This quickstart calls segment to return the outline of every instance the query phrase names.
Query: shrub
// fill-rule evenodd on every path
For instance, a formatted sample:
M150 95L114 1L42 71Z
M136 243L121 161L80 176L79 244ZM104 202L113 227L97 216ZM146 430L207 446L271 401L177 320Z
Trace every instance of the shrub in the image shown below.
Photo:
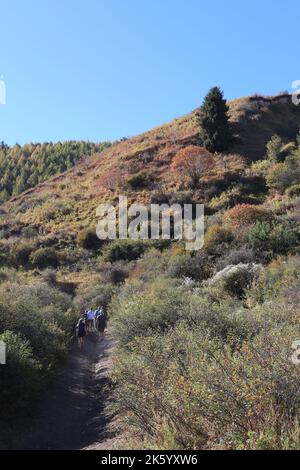
M209 282L212 285L218 284L222 284L223 288L230 294L235 296L241 299L244 297L246 291L249 287L255 278L259 274L260 265L252 264L243 264L241 263L237 265L230 265L225 268L221 271L216 274Z
M149 243L139 240L115 240L105 246L103 250L103 260L112 263L121 260L129 260L127 261L138 259L149 247Z
M273 326L245 343L237 352L217 340L213 340L202 330L188 328L183 325L178 325L164 336L156 334L144 339L137 339L132 345L130 352L122 351L115 362L114 379L116 383L114 398L119 416L126 430L131 429L134 436L138 439L137 448L183 449L270 449L297 448L298 442L297 423L299 400L297 392L298 375L296 369L289 359L291 328L281 326L281 330Z
M204 248L206 252L213 255L217 255L223 252L234 240L234 236L232 232L227 228L217 224L209 227L205 235Z
M206 279L210 276L212 268L209 258L205 253L201 251L201 252L192 257L188 254L182 254L175 256L171 258L168 266L167 273L170 277L175 278L191 278L199 281L200 280Z
M288 157L284 163L278 163L273 166L269 172L266 179L267 184L270 189L282 192L287 188L300 182L300 168L299 163L297 159L292 157Z
M183 191L169 192L169 193L161 191L156 191L151 194L151 203L154 204L168 204L172 205L173 204L192 204L193 202L193 195L191 192L187 191Z
M298 257L279 258L273 261L259 273L260 275L248 295L248 302L251 306L264 303L265 302L269 303L273 301L277 302L280 294L284 292L290 293L290 289L299 287L300 271L300 258ZM290 294L288 298L285 298L286 307L293 298ZM295 312L298 312L297 307L293 306ZM286 315L285 309L282 314ZM269 319L273 319L271 315Z
M281 154L282 149L284 145L284 144L281 138L277 135L273 135L269 142L267 143L266 150L267 159L276 162L282 161L283 158Z
M285 224L271 224L264 222L258 222L248 231L248 240L250 244L254 249L258 250L271 251L275 253L284 254L288 252L288 250L295 246L297 243L297 236L295 229Z
M6 331L0 335L0 341L4 341L6 345L6 365L1 367L1 380L5 386L0 386L0 396L1 418L10 418L15 415L23 412L27 410L34 395L41 386L41 365L34 356L28 340L23 339L20 334L14 333L10 331Z
M192 193L188 191L177 191L175 192L170 194L169 200L169 204L182 204L180 205L189 204L193 204L193 193Z
M11 250L11 256L14 264L17 268L19 266L28 267L30 260L31 253L36 249L36 244L33 243L29 241L23 241L20 243L16 243L12 245Z
M49 371L57 360L64 354L66 343L69 340L67 334L64 339L62 327L66 324L65 320L68 316L68 310L71 306L70 297L51 287L41 283L26 285L13 283L8 281L1 285L0 320L0 331L10 330L19 333L25 338L29 340L34 353L38 355L40 361Z
M94 309L99 306L103 306L106 311L110 303L112 297L115 291L115 287L111 284L104 284L100 279L95 282L91 282L85 287L81 286L74 300L74 306L75 310L78 314L82 314L86 310L87 306Z
M95 231L91 229L87 229L82 231L78 234L77 241L77 243L83 248L89 250L98 250L101 246L101 241L98 237Z
M133 444L135 448L186 449L296 449L299 445L299 374L291 360L291 337L295 339L295 331L299 333L299 258L292 257L274 262L265 269L254 264L233 266L219 277L225 288L236 296L243 298L243 303L221 292L216 285L201 286L173 283L161 277L150 283L146 279L125 284L112 303L113 328L119 338L119 346L114 364L114 387L112 405L124 430L136 440ZM253 295L251 304L247 298L247 308L243 308L245 291L251 283L254 276L256 280L250 291ZM160 254L158 264L166 254ZM143 264L143 259L136 264Z
M125 264L120 262L118 262L113 264L109 264L104 267L103 272L107 281L112 283L113 284L118 285L116 284L121 284L125 281L129 274Z
M225 268L230 265L236 265L241 263L246 264L253 263L257 260L257 256L254 250L249 247L244 245L244 246L238 248L234 248L227 252L218 260L217 265L217 270L221 270Z
M187 178L189 183L192 188L196 188L199 184L200 179L207 175L207 174L213 167L214 161L213 157L206 149L193 145L189 145L178 152L174 158L172 162L172 168L178 175L181 179L182 177Z
M60 264L64 266L77 265L79 269L82 263L83 265L88 263L91 259L92 255L90 252L85 249L79 247L77 248L70 246L59 251L59 260Z
M276 190L282 192L288 187L292 185L294 181L294 175L288 171L288 167L286 163L277 163L271 167L267 175L266 180L267 186L271 189Z
M272 219L272 214L266 209L260 206L256 206L248 204L239 204L225 212L223 218L224 222L235 228L241 228L245 226L250 225L258 221L268 221Z
M41 248L30 254L30 262L31 262L33 266L38 268L43 269L50 267L56 268L58 266L59 262L59 258L58 254L55 249L51 248Z
M258 160L260 161L253 162L251 166L247 171L247 175L248 174L255 177L255 176L260 177L266 177L268 173L272 167L273 163L271 161L267 160Z
M7 372L8 387L1 387L0 394L0 408L7 410L7 416L12 414L14 410L24 410L27 406L27 412L36 400L36 392L49 378L58 362L65 356L70 339L74 334L75 319L70 310L71 304L71 298L54 288L40 282L27 280L26 284L8 275L0 286L0 334L2 338L8 345L8 353L7 364L1 371L1 376Z
M300 183L296 184L295 184L286 189L286 191L285 192L288 197L295 197L300 196Z
M215 210L229 209L233 207L238 204L255 204L259 203L259 200L255 199L255 197L243 194L244 188L238 186L235 187L231 188L226 191L222 193L217 197L212 198L209 203L209 207Z
M169 202L169 200L170 194L167 193L163 191L156 191L151 194L151 204L168 204Z
M50 200L45 202L45 204L36 207L32 209L32 216L34 223L39 224L45 224L55 220L61 219L72 212L71 206L65 204L58 200Z
M27 239L31 239L38 236L38 230L35 228L37 227L31 226L30 225L23 228L22 227L21 233L22 237L26 238Z
M42 273L41 278L43 282L50 285L51 286L55 286L57 283L57 273L55 270L51 269L47 269Z
M136 292L133 298L132 293L132 289L131 285L127 285L125 291L112 303L111 310L113 321L113 329L115 337L119 340L122 345L129 344L135 337L148 335L152 332L162 332L176 323L178 319L182 314L186 300L183 294L180 290L176 290L171 282L161 278L155 281L147 287L145 291ZM128 291L128 297L124 295Z
M141 172L128 178L127 182L127 186L132 189L140 189L150 187L148 186L152 183L152 179L151 176L144 172Z

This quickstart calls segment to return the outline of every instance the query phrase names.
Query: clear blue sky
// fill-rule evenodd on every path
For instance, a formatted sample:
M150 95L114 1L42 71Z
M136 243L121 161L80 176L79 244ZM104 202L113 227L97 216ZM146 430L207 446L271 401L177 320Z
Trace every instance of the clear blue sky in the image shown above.
M294 0L148 0L2 0L0 7L0 76L5 80L7 89L7 105L0 105L0 139L10 144L34 141L52 141L74 139L87 139L93 141L109 140L134 135L186 113L199 106L210 86L220 85L229 99L258 92L271 95L289 89L293 80L300 79L299 60L299 29L300 3Z

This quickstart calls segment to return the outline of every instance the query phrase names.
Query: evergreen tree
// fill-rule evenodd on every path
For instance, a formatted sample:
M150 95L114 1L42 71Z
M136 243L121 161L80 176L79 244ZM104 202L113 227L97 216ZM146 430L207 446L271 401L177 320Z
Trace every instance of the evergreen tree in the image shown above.
M282 161L281 152L284 145L283 141L282 140L279 136L275 134L272 137L266 146L266 153L267 159L274 162L278 162Z
M228 121L228 109L229 109L223 96L223 92L217 87L213 87L205 97L201 111L199 115L200 134L199 135L200 145L211 152L219 152L227 149L232 139Z
M103 150L112 144L107 142L96 144L83 141L68 141L62 143L26 144L22 147L18 144L10 148L4 143L0 141L0 203L8 199L13 195L17 195L54 175L71 168L84 156L88 156L92 154Z

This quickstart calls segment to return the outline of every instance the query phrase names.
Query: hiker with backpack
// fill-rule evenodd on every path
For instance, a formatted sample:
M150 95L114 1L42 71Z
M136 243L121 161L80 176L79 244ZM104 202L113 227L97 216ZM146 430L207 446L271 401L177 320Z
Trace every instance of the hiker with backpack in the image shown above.
M98 318L101 313L101 308L98 306L95 311L94 324L95 331L97 328L97 322Z
M84 317L84 315L82 315L79 320L76 327L77 332L78 342L80 350L82 350L84 346L86 335L86 323Z
M94 325L95 312L93 310L89 310L87 313L87 326L90 328L88 329L92 329Z
M107 319L106 315L103 310L102 308L101 311L97 318L96 327L98 331L99 335L99 341L103 340L104 338L105 330L107 326Z

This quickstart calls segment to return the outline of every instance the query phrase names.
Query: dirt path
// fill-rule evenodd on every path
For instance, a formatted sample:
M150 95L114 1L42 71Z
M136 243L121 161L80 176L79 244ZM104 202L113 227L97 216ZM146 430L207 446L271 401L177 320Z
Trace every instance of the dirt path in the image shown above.
M15 436L22 436L15 439L9 447L13 449L33 449L37 450L42 449L52 450L67 449L106 448L106 440L109 447L109 437L106 429L107 419L104 412L104 404L107 380L107 375L111 367L111 355L113 347L113 342L109 336L101 343L97 342L95 335L91 333L88 337L83 353L79 351L77 344L73 345L68 361L51 387L47 392L44 401L40 404L33 422L24 426L20 434L16 432Z

